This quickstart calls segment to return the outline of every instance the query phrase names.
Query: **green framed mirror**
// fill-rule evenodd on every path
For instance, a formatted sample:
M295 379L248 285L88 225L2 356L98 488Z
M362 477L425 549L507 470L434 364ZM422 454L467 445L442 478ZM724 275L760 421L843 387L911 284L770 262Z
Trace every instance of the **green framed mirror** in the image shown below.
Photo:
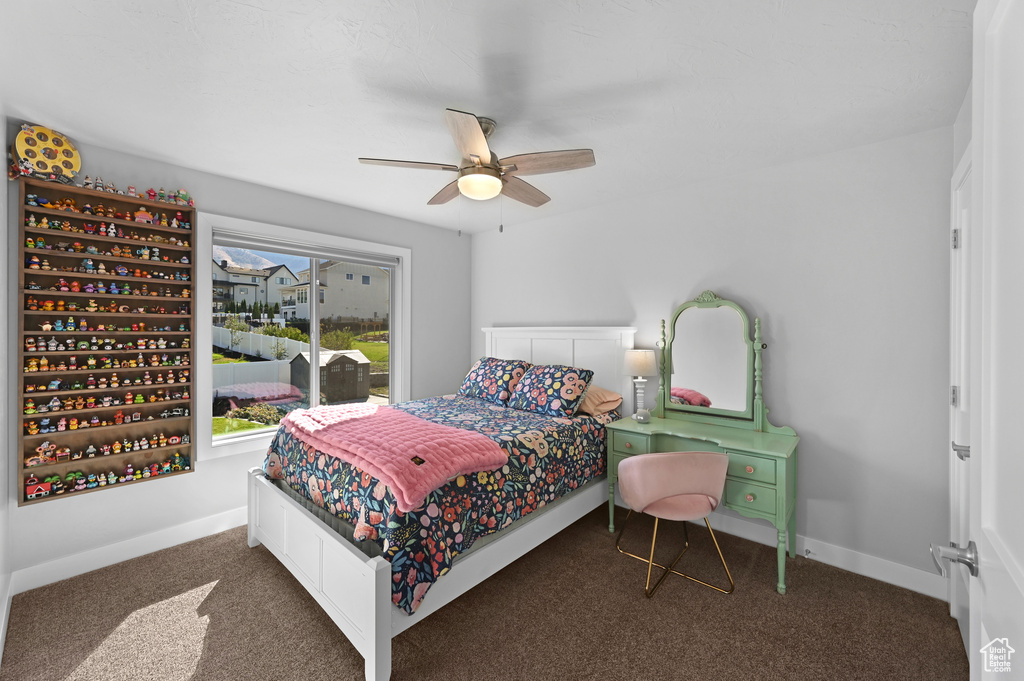
M661 384L659 391L659 406L665 413L680 412L748 420L755 419L755 360L759 355L760 343L751 338L750 322L745 310L735 302L721 298L709 289L694 299L678 306L662 331Z

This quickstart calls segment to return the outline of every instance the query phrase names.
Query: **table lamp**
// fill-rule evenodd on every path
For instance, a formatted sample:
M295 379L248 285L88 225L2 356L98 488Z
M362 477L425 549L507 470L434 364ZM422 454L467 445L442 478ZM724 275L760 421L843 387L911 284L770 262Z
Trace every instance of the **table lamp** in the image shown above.
M657 375L657 369L656 358L654 350L636 349L626 350L625 357L625 366L628 373L633 376L634 390L634 418L640 422L646 422L650 420L650 412L644 407L644 384L647 382L645 376Z

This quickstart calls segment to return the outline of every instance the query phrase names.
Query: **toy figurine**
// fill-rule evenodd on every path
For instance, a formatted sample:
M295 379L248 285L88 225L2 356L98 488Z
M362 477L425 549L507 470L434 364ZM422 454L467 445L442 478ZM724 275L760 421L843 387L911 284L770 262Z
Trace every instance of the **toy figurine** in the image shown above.
M52 488L52 483L42 482L34 476L29 476L25 482L25 496L26 500L31 500L44 497L49 496Z

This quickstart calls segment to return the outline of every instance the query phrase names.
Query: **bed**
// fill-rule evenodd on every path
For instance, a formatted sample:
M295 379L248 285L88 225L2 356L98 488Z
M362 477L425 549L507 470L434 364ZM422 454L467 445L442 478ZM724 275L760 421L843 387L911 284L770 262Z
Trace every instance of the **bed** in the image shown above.
M480 475L475 496L453 481L418 511L448 523L424 536L422 545L404 545L409 524L394 523L393 530L402 541L386 535L395 505L372 477L338 468L306 445L280 431L270 454L288 462L282 477L291 484L270 480L259 467L249 472L249 546L264 544L312 595L363 656L367 680L389 679L391 668L391 639L605 502L607 495L604 472L602 419L587 417L560 419L550 427L533 415L518 424L514 415L493 406L475 404L467 397L447 396L402 405L403 410L444 423L453 418L479 419L491 429L512 428L511 436L531 432L525 443L558 453L528 460L531 446L512 448L508 465ZM508 327L485 329L485 355L540 364L564 364L593 370L592 383L629 395L629 377L621 374L623 351L632 347L635 329L620 327ZM532 473L540 484L528 496L521 490L485 511L476 503L482 487L519 480ZM512 460L516 454L523 458L518 469ZM568 468L574 472L559 483ZM416 524L422 518L410 512ZM470 524L483 531L470 532Z

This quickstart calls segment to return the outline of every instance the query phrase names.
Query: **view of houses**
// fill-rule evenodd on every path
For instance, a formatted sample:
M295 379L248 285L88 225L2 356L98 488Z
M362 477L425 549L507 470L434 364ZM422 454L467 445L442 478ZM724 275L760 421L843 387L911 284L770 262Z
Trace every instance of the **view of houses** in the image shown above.
M309 267L294 273L285 263L258 269L230 264L227 260L213 262L213 309L215 314L242 310L251 311L257 302L264 311L270 310L266 317L277 316L284 320L310 319L310 282ZM333 260L324 260L319 263L320 273L318 290L321 318L335 322L354 322L353 332L386 329L390 307L391 276L389 270L381 267Z
M311 351L308 334L311 314L310 260L259 251L221 248L222 259L212 262L213 287L214 415L226 434L251 427L249 423L272 425L290 409L309 406L309 382ZM321 339L319 362L320 405L371 399L371 387L386 395L388 375L388 328L391 300L391 272L385 267L334 260L320 260L318 289ZM375 356L370 359L360 348Z

